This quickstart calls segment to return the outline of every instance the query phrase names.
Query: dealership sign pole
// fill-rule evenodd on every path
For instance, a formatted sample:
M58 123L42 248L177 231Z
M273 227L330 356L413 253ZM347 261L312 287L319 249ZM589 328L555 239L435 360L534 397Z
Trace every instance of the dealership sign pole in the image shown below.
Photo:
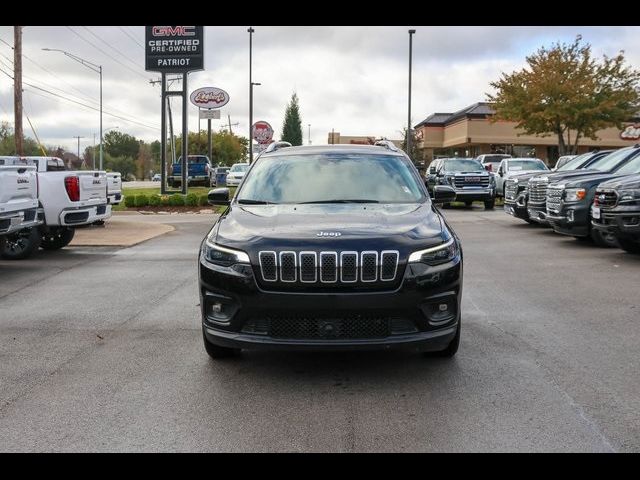
M221 89L214 87L204 87L196 90L191 93L190 98L191 103L199 108L199 119L206 118L208 121L208 155L213 164L212 152L211 129L211 119L220 119L220 111L218 109L225 105L229 102L230 98L227 92Z
M162 76L161 133L161 194L171 193L166 189L166 142L167 138L166 123L167 104L169 97L174 96L182 97L182 166L181 190L182 194L187 194L188 172L188 141L187 76L190 71L200 70L204 69L204 26L145 26L145 69L149 71L160 72ZM182 75L182 91L168 91L167 86L167 73L176 73Z

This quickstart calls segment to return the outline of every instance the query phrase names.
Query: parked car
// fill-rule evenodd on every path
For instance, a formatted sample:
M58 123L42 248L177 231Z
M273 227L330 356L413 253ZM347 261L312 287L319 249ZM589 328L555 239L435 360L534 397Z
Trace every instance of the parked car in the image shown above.
M527 187L527 199L526 206L529 219L535 222L543 225L547 225L546 216L546 207L547 189L549 184L591 173L597 174L609 171L627 160L623 154L622 158L614 157L608 158L616 152L609 150L592 152L577 157L555 172L534 176L529 179Z
M38 197L37 174L35 166L16 164L17 157L0 157L0 254L4 251L7 236L22 238L23 232L29 233L32 227L36 227L42 223L42 212L38 210Z
M210 186L212 167L210 160L207 155L189 155L187 159L188 165L188 184L193 185ZM172 164L171 174L168 178L168 184L172 187L176 187L182 185L182 157L180 156L177 161L178 162Z
M547 220L556 233L573 236L579 238L591 238L597 246L615 246L615 239L605 231L592 228L591 206L594 201L596 188L601 183L626 176L640 173L640 145L621 149L605 158L619 157L626 158L624 164L617 166L609 173L586 174L549 185L547 192Z
M108 219L111 215L111 206L107 200L107 180L105 171L67 171L63 161L55 157L20 157L13 162L17 164L33 165L37 168L38 198L44 214L42 225L23 230L6 238L6 243L2 256L7 259L24 259L37 249L36 243L43 249L51 250L62 248L70 243L75 233L75 227L91 224L95 222Z
M214 189L209 194L210 203L228 207L202 241L199 260L199 290L205 350L213 358L224 357L244 348L362 350L407 347L450 357L456 353L460 339L462 275L462 251L460 241L439 211L435 208L412 160L388 141L376 146L334 145L272 148L259 155L231 201L228 188ZM451 202L456 196L451 186L434 186L434 201Z
M211 178L211 186L213 187L215 186L226 185L226 181L227 175L231 167L218 167L215 168Z
M152 181L155 182L160 182L161 180L161 174L154 174L152 178Z
M566 163L552 174L542 174L538 171L531 171L510 176L505 182L504 211L511 215L524 220L529 223L534 224L543 222L539 218L535 219L531 218L529 212L529 208L537 208L538 210L546 213L546 189L548 184L549 178L555 178L560 179L565 173L577 171L586 168L597 160L611 153L611 151L597 151L583 154ZM537 203L533 203L529 206L530 186L531 185L531 194Z
M591 208L592 228L608 235L613 235L621 248L630 253L640 254L640 175L631 175L601 183L596 190L593 204Z
M499 196L504 196L504 189L505 181L512 175L518 175L525 172L534 172L549 171L548 167L542 160L533 158L511 158L502 160L498 168L495 180L496 182L496 194Z
M563 166L578 156L576 155L566 155L559 157L552 171L556 171Z
M496 193L495 186L495 176L485 170L480 162L471 158L445 158L432 161L427 171L426 184L429 192L432 193L436 185L444 185L452 187L456 193L456 201L463 202L470 207L473 201L483 201L486 209L494 209Z
M250 165L247 163L235 163L230 169L227 174L226 178L226 182L227 186L238 186L241 182Z
M475 158L483 165L483 166L487 171L495 173L497 172L500 164L504 159L512 158L512 155L506 154L482 154Z

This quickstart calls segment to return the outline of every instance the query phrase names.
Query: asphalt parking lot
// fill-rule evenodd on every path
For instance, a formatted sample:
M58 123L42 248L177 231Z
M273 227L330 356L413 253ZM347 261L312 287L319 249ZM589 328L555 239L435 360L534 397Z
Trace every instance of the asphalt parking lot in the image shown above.
M447 218L462 239L465 258L462 344L454 360L428 359L409 352L337 353L288 353L246 352L241 357L213 363L204 352L199 321L196 263L199 242L213 220L213 215L129 216L136 221L170 223L176 230L132 247L75 247L43 253L23 262L0 261L0 451L622 451L640 450L640 279L640 259L615 249L603 250L511 218L498 209L489 213L479 208L444 210Z

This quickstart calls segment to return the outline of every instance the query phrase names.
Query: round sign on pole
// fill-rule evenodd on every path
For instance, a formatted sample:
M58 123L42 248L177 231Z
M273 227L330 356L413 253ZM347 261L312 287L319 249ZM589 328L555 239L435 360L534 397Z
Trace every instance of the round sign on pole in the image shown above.
M271 126L268 122L264 121L259 121L254 124L252 130L252 138L260 144L267 144L271 142L274 132Z
M204 109L220 108L229 102L230 98L227 92L221 89L214 87L204 87L196 90L191 93L190 98L191 103L197 107Z

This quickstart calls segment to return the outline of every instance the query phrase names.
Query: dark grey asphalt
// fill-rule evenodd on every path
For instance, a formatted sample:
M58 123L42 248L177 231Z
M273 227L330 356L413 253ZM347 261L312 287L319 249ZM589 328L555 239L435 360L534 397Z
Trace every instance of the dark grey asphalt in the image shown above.
M328 354L251 352L230 361L211 362L202 348L196 284L196 249L212 218L202 215L144 218L174 224L177 231L128 249L71 248L15 263L0 261L0 451L570 451L639 451L640 443L640 259L616 250L602 250L514 220L498 210L489 213L477 208L444 211L463 241L465 260L462 348L454 360L432 360L410 353L393 352Z

